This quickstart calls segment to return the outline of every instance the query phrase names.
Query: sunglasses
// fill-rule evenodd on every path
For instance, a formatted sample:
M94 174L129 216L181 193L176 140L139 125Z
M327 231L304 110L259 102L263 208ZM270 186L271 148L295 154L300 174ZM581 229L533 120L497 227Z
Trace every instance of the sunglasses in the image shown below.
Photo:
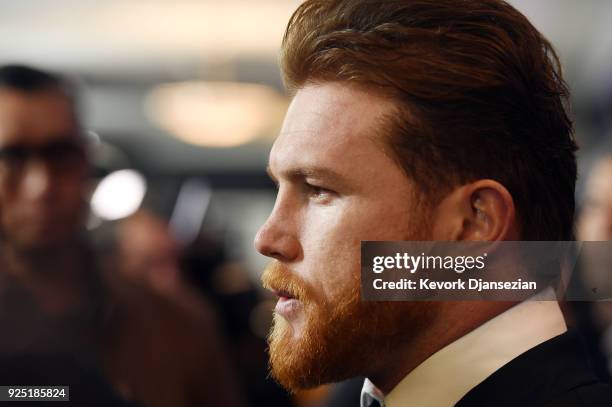
M34 147L25 145L14 144L0 148L0 165L12 172L19 172L23 170L29 162L35 159L42 161L53 171L70 171L84 164L86 159L86 155L84 145L77 140L65 139Z

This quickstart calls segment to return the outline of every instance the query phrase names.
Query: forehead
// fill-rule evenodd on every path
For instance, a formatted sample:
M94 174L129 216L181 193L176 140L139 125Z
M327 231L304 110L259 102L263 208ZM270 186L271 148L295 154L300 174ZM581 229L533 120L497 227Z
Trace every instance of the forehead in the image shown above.
M51 89L27 93L5 88L0 88L0 146L10 144L29 144L33 145L42 144L74 134L77 127L70 100L58 90Z
M374 166L377 160L391 161L382 141L381 122L386 114L391 114L394 108L392 102L382 97L364 90L338 83L330 83L308 85L297 92L290 105L280 134L275 142L270 155L270 167L273 172L294 167L333 167L337 170L349 170L353 167L367 165Z

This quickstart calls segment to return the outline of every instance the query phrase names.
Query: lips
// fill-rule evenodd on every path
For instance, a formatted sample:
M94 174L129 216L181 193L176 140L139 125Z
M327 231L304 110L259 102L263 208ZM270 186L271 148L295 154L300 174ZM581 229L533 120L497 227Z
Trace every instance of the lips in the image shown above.
M273 293L278 297L281 299L296 299L296 297L287 291L283 290L273 290Z
M300 281L299 277L281 263L275 261L268 265L264 271L261 278L263 287L273 293L278 299L275 309L275 314L282 317L287 320L292 320L300 317L305 306L308 301L308 296L305 289L306 283Z
M298 311L302 304L297 299L284 297L280 296L275 308L275 312L283 317L287 320L289 320L296 316Z
M292 294L289 291L283 290L272 289L272 292L279 298L275 307L275 312L280 315L285 319L289 320L296 316L296 314L301 306L301 302Z

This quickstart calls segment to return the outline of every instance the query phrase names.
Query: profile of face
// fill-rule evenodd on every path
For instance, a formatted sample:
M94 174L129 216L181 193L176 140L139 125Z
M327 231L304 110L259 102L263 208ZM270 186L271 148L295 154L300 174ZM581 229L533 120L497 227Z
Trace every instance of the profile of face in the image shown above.
M48 249L64 242L71 237L82 222L84 211L84 197L88 168L84 147L71 103L67 97L57 89L42 90L25 94L17 90L2 88L0 92L0 232L5 242L21 249Z
M262 276L263 285L280 296L269 341L272 374L287 389L296 390L363 374L384 361L376 355L389 354L388 349L398 341L405 341L435 315L435 306L429 303L362 302L360 296L360 240L429 240L432 236L430 221L431 210L419 204L417 188L396 163L382 141L379 128L381 119L395 110L390 101L366 91L337 83L326 83L318 85L308 85L297 92L288 110L281 133L274 144L269 157L269 173L279 187L273 212L257 233L254 244L259 252L274 259Z

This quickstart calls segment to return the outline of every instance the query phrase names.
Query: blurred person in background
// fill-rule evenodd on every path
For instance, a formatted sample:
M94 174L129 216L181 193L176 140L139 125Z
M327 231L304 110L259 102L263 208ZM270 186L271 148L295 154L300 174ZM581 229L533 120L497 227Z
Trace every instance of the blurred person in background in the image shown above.
M586 182L586 189L584 199L580 215L577 222L577 231L579 240L592 241L603 241L612 240L612 153L608 152L600 156L595 162Z
M302 400L291 396L269 376L266 352L267 345L265 339L271 320L271 308L269 299L262 296L249 277L241 261L228 255L228 250L221 242L218 231L201 231L197 238L184 248L182 262L185 278L196 290L212 302L219 313L227 340L231 358L241 380L241 384L245 391L250 406L266 406L285 407L302 406Z
M0 320L3 330L0 340L1 385L70 385L71 405L88 406L126 405L112 389L111 383L125 396L143 406L160 406L242 405L241 393L233 380L212 311L203 306L197 324L184 317L184 309L175 309L165 298L161 302L151 288L142 291L125 279L117 279L103 268L103 263L93 251L83 223L88 212L87 195L90 178L90 163L86 141L78 115L74 91L61 77L29 67L13 65L0 68ZM135 262L123 258L131 268ZM128 252L127 255L140 257L139 253ZM141 377L144 368L150 373Z
M262 315L268 313L268 309L248 277L240 262L228 260L223 248L210 236L203 232L192 242L185 246L175 237L167 220L148 209L142 209L115 224L114 229L116 251L109 256L113 265L105 268L120 281L126 294L123 298L122 314L118 316L120 328L116 330L118 338L130 337L133 345L123 344L124 351L113 356L114 370L130 369L131 373L116 376L126 376L123 387L138 388L146 398L147 383L166 383L165 387L183 386L183 393L199 391L201 387L194 378L205 376L210 365L204 359L208 353L203 349L215 340L206 329L211 323L206 321L214 318L223 332L216 336L224 338L224 344L218 344L217 357L224 362L216 365L231 364L236 372L248 403L253 406L272 405L278 407L289 407L294 405L289 394L268 377L265 341L255 333L255 325L270 322ZM167 358L165 370L152 369L149 349L161 348L165 348L180 350L163 354L157 358ZM143 307L145 297L150 304Z
M0 68L0 320L2 326L0 345L2 371L0 384L71 385L71 401L80 405L120 405L98 370L97 342L106 312L102 290L92 257L84 238L83 223L87 208L85 192L88 184L89 168L85 140L76 110L76 101L70 87L59 77L26 66L5 66Z
M149 286L152 290L177 302L188 300L196 294L190 292L190 287L184 282L180 267L181 248L179 242L174 237L166 222L149 211L141 210L121 221L117 224L117 234L118 256L123 260L119 270L124 277L132 281L139 281Z
M594 241L612 241L612 151L605 146L594 162L586 180L586 186L580 212L577 221L577 239L585 242ZM578 302L571 305L570 317L575 317L579 326L585 333L586 338L589 342L593 362L600 375L609 381L612 376L612 304L608 301L597 301L595 302ZM612 270L606 267L602 269L601 265L608 266L610 262L587 262L584 258L578 269L579 284L583 287L596 287L603 292L611 292L610 277Z
M107 362L115 382L127 398L137 400L147 406L160 406L243 405L242 395L232 369L227 347L215 312L210 304L184 281L180 267L180 246L163 219L146 210L141 210L125 219L121 220L115 225L116 251L105 261L105 275L112 283L117 312L112 315L108 339L110 343Z
M283 127L270 152L269 173L279 188L273 211L255 236L256 249L273 260L262 276L263 285L279 297L269 343L272 375L292 392L364 375L360 406L582 406L611 406L612 387L599 381L589 365L577 332L568 330L551 285L531 300L521 302L495 301L362 301L359 281L361 240L465 241L573 240L576 171L574 132L564 106L568 93L556 54L549 43L522 14L504 1L340 1L308 0L292 15L283 40L281 62L285 85L294 94Z

